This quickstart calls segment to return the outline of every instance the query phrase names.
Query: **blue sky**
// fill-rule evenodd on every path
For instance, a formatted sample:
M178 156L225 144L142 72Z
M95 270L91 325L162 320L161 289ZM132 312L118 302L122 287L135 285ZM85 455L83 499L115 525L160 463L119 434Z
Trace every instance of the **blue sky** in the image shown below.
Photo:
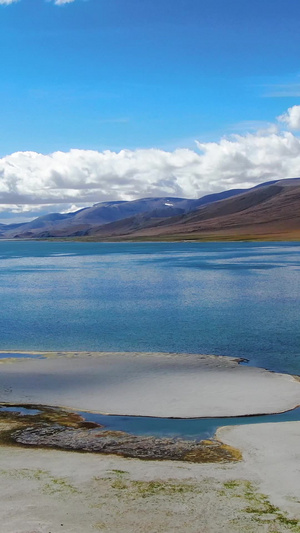
M300 105L300 1L296 0L71 0L63 5L55 5L54 0L0 0L0 115L1 119L0 156L29 151L45 154L73 149L101 151L106 150L116 151L154 148L171 152L177 148L195 150L195 139L206 143L234 133L243 134L265 128L290 107ZM210 192L207 186L196 191Z
M85 0L79 0L60 6L46 0L21 0L13 4L0 6L1 80L0 84L1 156L19 150L34 150L45 153L73 148L110 149L145 147L173 148L179 146L190 146L194 139L211 140L235 130L240 131L246 121L271 121L288 107L300 101L300 31L300 0Z

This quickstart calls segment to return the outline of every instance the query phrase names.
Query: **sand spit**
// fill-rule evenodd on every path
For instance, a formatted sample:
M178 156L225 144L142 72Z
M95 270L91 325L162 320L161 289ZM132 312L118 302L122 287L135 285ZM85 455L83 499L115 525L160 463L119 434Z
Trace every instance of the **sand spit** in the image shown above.
M243 462L223 464L191 464L167 461L144 461L92 454L47 450L1 447L0 464L1 533L93 533L97 531L119 533L171 533L175 532L204 533L272 533L300 532L299 496L300 492L299 453L300 422L233 427L220 430L220 436L231 445L238 445L243 449Z
M217 437L223 442L240 449L243 455L245 472L257 479L262 492L270 495L273 504L284 508L300 520L300 422L283 422L281 423L271 423L259 425L234 426L220 428L217 432ZM297 530L300 531L300 522Z
M12 359L6 359L6 364L1 365L0 380L0 402L62 406L73 409L100 412L109 414L182 418L235 416L281 412L300 405L300 382L288 375L278 374L257 368L240 365L237 359L217 356L178 354L64 352L44 353L45 359L16 359L11 351Z

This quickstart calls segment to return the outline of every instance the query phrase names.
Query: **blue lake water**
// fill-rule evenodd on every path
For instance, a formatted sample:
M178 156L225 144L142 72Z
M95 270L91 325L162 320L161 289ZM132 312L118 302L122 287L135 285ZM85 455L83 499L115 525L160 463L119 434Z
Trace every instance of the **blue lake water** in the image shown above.
M24 242L0 241L0 350L79 350L180 352L217 354L248 358L251 364L274 370L300 374L300 243L87 243L65 242Z
M17 352L19 353L0 353L0 360L3 359L12 359L10 358L19 359L45 359L46 357L41 354L21 353Z

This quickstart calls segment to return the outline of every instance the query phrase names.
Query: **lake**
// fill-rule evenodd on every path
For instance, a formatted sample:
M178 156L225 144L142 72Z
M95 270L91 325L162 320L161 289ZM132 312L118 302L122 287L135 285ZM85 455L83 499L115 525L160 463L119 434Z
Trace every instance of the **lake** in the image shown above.
M180 352L227 355L249 359L250 364L278 371L300 374L300 243L100 243L16 241L0 241L0 350L139 351Z

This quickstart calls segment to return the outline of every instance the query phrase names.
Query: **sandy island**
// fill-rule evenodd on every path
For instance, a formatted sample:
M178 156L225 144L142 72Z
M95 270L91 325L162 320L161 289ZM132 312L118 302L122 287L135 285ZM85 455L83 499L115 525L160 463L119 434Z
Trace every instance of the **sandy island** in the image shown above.
M300 383L290 375L278 374L257 368L240 365L235 358L209 355L128 353L70 353L45 353L45 359L19 359L3 360L6 364L0 365L0 402L43 404L111 414L163 417L216 417L281 412L300 405Z

